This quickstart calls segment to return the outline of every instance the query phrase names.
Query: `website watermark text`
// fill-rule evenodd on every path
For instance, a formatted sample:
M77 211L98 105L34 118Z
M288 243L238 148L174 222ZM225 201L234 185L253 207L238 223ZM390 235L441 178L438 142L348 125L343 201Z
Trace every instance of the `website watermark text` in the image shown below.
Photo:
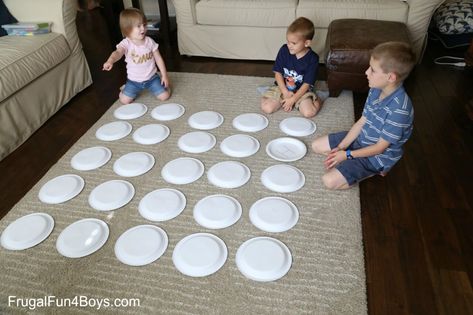
M92 308L98 310L106 308L117 308L136 307L140 307L140 298L96 298L83 295L79 295L69 298L59 297L52 295L34 298L30 298L20 297L12 295L13 296L8 296L8 306L11 307L26 308L30 310L35 310L41 308L71 308L75 307L82 308Z

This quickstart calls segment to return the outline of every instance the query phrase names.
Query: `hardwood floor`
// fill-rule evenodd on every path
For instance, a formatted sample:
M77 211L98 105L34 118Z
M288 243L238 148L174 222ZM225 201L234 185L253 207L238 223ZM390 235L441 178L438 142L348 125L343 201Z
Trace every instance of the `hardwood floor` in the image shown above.
M415 108L415 126L413 135L405 147L405 156L387 176L371 178L360 185L369 314L473 314L473 189L470 183L473 176L473 70L434 65L433 58L446 53L437 43L429 43L426 54L405 84ZM118 63L111 72L101 72L101 66L112 50L107 24L99 9L87 12L81 12L78 17L79 32L95 83L74 98L17 150L0 162L0 189L2 196L0 216L5 215L12 207L107 109L117 99L118 89L125 80L124 63ZM160 46L169 71L202 72L241 75L271 76L272 62L250 62L179 56L175 43ZM359 118L366 95L355 94L355 112ZM323 66L318 79L326 78Z

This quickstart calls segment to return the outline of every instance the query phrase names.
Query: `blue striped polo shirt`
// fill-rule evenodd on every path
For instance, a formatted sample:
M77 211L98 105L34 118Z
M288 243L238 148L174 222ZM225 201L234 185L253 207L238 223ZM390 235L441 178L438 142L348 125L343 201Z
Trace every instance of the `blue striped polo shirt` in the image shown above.
M362 147L368 146L377 143L380 137L389 142L389 147L382 153L368 158L373 165L383 171L389 171L394 164L400 159L403 153L402 147L407 141L412 133L414 113L412 103L402 85L382 100L378 99L382 91L374 88L370 89L362 115L366 118L366 122L363 127L357 139Z

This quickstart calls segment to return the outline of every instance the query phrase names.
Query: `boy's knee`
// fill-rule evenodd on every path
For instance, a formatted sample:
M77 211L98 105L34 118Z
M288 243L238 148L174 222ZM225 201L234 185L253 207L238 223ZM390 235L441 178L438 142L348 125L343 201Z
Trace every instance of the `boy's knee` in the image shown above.
M319 101L320 100L316 100L312 101L309 97L301 102L300 107L299 105L299 110L303 116L307 118L311 118L315 116L318 112L320 109L321 105Z
M315 116L317 112L315 109L316 108L309 107L311 108L306 108L305 110L301 111L301 113L304 117L309 118L311 118Z
M270 114L274 111L268 106L266 105L268 104L263 104L261 105L261 109L264 113L269 114Z
M335 179L330 173L327 173L322 176L322 180L326 188L333 190L337 189L337 183Z
M350 186L343 175L337 170L336 169L332 169L324 175L322 176L322 180L326 188L330 189L331 190L342 190L350 188Z
M261 102L261 109L264 113L269 114L273 113L275 111L275 107L273 103L267 99L262 99Z

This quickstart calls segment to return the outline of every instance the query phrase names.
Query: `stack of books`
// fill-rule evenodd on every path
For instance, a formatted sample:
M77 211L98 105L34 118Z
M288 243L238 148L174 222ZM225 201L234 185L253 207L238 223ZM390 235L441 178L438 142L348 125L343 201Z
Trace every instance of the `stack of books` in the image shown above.
M40 22L42 23L34 22L19 22L10 24L2 25L2 28L4 28L8 35L31 36L40 34L51 33L51 22Z

